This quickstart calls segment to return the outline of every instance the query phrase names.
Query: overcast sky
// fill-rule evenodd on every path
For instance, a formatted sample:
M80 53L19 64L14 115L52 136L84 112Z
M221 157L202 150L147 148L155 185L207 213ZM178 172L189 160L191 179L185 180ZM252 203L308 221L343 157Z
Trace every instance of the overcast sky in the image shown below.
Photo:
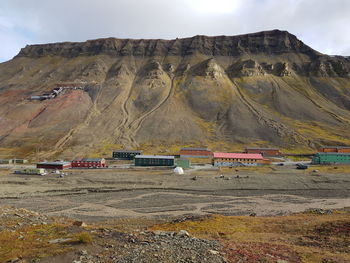
M295 35L304 42L319 51L324 53L350 56L350 0L0 0L0 62L10 59L18 53L21 47L30 44L69 41L82 41L106 37L129 38L159 38L168 39L198 35L236 35L274 29L286 30Z

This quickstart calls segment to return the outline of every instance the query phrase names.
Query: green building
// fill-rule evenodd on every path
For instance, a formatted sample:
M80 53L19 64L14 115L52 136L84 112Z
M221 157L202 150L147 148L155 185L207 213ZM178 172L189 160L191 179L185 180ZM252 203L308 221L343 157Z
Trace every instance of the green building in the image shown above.
M180 159L176 159L176 165L177 167L186 168L190 168L191 164L190 160L182 158L178 158Z
M175 159L174 156L170 156L144 155L139 155L135 156L135 166L174 166L175 162L174 164Z
M350 153L323 152L319 152L314 155L312 159L312 164L350 164Z
M114 150L112 154L113 159L129 160L133 160L134 159L136 155L141 155L142 153L142 151L136 150Z

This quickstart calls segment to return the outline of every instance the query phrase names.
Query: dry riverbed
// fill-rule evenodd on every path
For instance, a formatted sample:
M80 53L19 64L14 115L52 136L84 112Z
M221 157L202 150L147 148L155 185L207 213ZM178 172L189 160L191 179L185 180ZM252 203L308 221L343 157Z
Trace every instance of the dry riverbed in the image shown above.
M211 214L234 215L247 215L254 214L263 216L282 215L316 208L327 209L336 209L350 206L350 174L341 171L336 169L324 172L315 173L310 170L297 170L290 166L288 167L273 167L226 169L222 171L214 169L188 171L185 175L174 175L171 170L157 169L153 170L137 169L74 170L68 170L64 179L52 174L42 176L14 175L11 170L2 171L0 178L0 205L10 205L45 213L52 216L66 216L87 221L96 221L127 217L170 218L187 215L204 215Z

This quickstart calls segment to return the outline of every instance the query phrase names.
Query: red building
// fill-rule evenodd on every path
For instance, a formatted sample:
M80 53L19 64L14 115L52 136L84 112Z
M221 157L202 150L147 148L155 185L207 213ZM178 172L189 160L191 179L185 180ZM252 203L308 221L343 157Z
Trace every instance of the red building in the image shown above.
M106 162L104 158L78 158L72 161L72 168L102 168L106 167Z
M267 156L271 157L276 156L280 156L282 155L278 148L256 148L250 147L245 149L245 153L258 154L262 154L263 156Z
M213 155L213 165L218 167L225 166L229 167L236 166L253 166L265 164L268 160L265 160L261 154L239 153L228 153L214 152Z
M212 157L213 153L209 149L205 148L183 148L180 150L180 154L181 158L207 158Z
M350 153L350 147L340 146L325 146L320 149L320 152L328 152L345 153Z
M43 162L37 163L37 168L41 168L55 170L61 170L68 169L72 167L71 162L57 161L53 162Z

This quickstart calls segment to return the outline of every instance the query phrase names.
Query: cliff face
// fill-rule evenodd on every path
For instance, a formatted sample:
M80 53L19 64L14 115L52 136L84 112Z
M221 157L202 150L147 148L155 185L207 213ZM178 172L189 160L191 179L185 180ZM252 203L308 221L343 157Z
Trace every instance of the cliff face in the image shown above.
M221 36L215 37L201 36L197 36L190 38L171 40L146 40L120 39L112 38L92 40L81 43L76 43L70 42L25 46L16 57L21 57L38 58L48 56L59 56L68 58L72 58L80 56L86 56L107 55L115 57L133 56L139 57L189 56L199 54L212 57L218 56L233 57L238 57L251 54L258 55L273 56L285 54L302 54L310 60L302 64L296 63L291 65L296 72L301 75L330 76L349 76L350 71L348 58L342 57L334 57L324 56L306 45L291 34L286 31L275 30L237 36ZM272 72L275 65L264 65L266 70ZM287 66L282 64L276 66L280 68ZM277 72L277 74L289 74L286 73Z
M276 54L292 52L298 52L314 56L320 55L320 54L304 44L293 35L285 31L275 30L237 36L225 36L211 37L198 35L190 38L171 40L146 40L120 39L112 38L92 40L81 43L74 43L70 42L28 46L22 49L17 57L40 57L50 55L54 55L68 57L73 57L83 55L95 55L104 54L116 56L166 56L170 55L177 56L182 56L191 55L198 53L209 56L238 56L245 53L255 53Z
M309 47L288 32L275 30L245 35L209 37L205 36L171 40L137 40L112 38L93 40L82 43L61 43L26 46L13 60L0 64L0 147L6 152L17 151L29 154L35 151L45 154L69 154L74 155L95 150L106 145L133 147L149 145L194 145L207 144L216 147L231 149L239 145L273 145L288 148L295 147L314 148L323 143L343 144L350 143L350 137L343 132L349 128L350 114L350 62L347 57L323 55ZM53 99L41 101L28 101L29 96L42 94L59 86L64 87L63 92Z

